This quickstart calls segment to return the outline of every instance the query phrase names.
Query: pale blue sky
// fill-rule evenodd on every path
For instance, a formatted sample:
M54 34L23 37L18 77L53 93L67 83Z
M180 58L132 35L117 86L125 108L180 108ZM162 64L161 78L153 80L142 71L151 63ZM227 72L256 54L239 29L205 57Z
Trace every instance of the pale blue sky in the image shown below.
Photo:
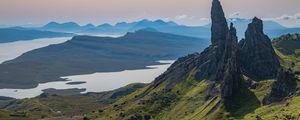
M128 21L126 22L134 21L146 18L149 19L162 19L175 21L181 24L192 25L202 25L208 22L210 12L211 0L1 0L0 9L0 24L25 24L29 23L36 24L44 24L50 21L56 21L60 22L73 21L83 24L89 23L98 24L107 22L112 24L121 21ZM295 26L300 26L300 0L221 0L227 17L234 17L251 18L255 16L262 18L275 20L286 26L292 27Z

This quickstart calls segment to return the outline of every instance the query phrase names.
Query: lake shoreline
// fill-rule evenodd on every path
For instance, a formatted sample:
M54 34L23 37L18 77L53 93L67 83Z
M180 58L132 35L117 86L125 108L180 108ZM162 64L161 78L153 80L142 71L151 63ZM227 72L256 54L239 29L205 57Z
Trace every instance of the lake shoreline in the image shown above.
M58 81L43 83L39 83L35 88L25 89L0 89L0 96L10 97L18 99L27 98L32 98L38 96L44 92L44 90L50 91L52 93L59 90L62 95L67 91L72 92L72 94L79 93L83 94L88 93L96 93L114 90L132 83L149 83L165 71L174 61L172 60L170 61L157 61L158 65L145 66L145 69L126 70L113 72L102 72L90 74L79 75L60 77L66 81ZM71 82L74 83L81 82L81 84L67 84ZM133 75L139 74L142 76L137 77ZM146 77L146 73L151 75L147 76ZM84 80L80 78L83 76ZM85 89L85 91L81 90Z

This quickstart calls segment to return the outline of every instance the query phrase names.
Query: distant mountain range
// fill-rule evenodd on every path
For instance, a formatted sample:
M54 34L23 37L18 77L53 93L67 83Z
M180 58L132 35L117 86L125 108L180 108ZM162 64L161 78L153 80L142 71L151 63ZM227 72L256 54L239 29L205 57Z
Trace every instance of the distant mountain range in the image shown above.
M12 42L14 41L25 40L29 40L41 38L45 38L62 37L70 37L75 35L72 33L64 33L60 32L44 31L38 30L25 28L21 27L14 27L12 28L0 28L0 43Z
M88 24L81 26L74 22L59 23L55 22L51 22L42 27L36 28L12 27L14 28L0 28L0 40L6 42L14 41L19 40L27 40L39 38L50 37L72 36L73 35L68 33L78 34L89 35L115 35L119 36L124 35L128 32L132 32L147 28L151 28L155 29L160 32L175 34L185 36L196 37L205 39L209 39L211 35L210 32L210 28L211 24L203 26L191 26L179 25L176 23L171 21L167 22L162 20L157 20L153 21L145 19L140 21L127 23L128 22L121 22L114 25L109 24L105 23L97 26L92 24ZM276 22L272 21L264 21L264 30L267 35L271 38L275 38L288 33L300 33L300 28L288 28L281 25ZM231 18L226 21L233 22L236 26L237 30L237 35L239 39L244 38L244 32L251 21L250 19Z
M264 21L264 32L271 38L275 38L285 34L292 33L300 33L300 28L289 28L285 27L274 21ZM244 35L249 23L251 23L251 19L232 18L231 18L229 19L227 19L228 24L232 22L235 26L237 29L237 35L239 39L243 38L246 36ZM211 26L211 24L209 24L204 26L207 28L210 28Z
M165 33L155 32L155 29L145 29L130 33L129 33L122 37L117 38L84 36L76 36L64 43L53 45L28 52L13 60L5 62L0 65L0 88L30 88L34 87L40 83L63 80L59 77L65 76L83 74L89 74L97 72L108 72L135 69L140 69L145 68L145 66L158 64L156 60L168 60L176 59L181 56L198 51L202 51L210 42L208 40Z
M204 38L209 38L209 29L204 27L193 27L181 25L179 25L174 22L166 22L162 20L151 21L146 19L136 22L126 23L128 22L121 22L114 25L107 24L107 23L96 26L92 24L88 24L84 26L81 26L74 22L61 23L51 22L44 26L38 29L53 31L62 32L71 32L81 34L86 34L93 35L102 34L123 35L127 33L128 32L132 32L143 29L148 28L153 28L161 32L175 34L179 35L195 37Z
M210 30L211 24L203 26L191 26L179 25L176 23L171 21L167 22L162 20L157 20L153 21L145 19L143 20L129 23L125 22L121 22L114 25L108 24L107 23L96 26L92 24L88 24L84 26L81 26L74 22L61 23L51 22L39 29L60 32L69 32L85 34L93 35L100 34L123 35L129 32L133 32L142 29L149 28L153 28L161 32L174 34L194 37L203 38L210 38ZM272 38L278 37L284 34L291 33L300 33L300 28L288 28L283 26L276 22L272 21L264 21L264 29L268 36ZM238 30L236 35L240 38L244 38L244 32L251 21L250 19L231 18L227 21L234 23Z
M93 28L96 27L92 24L88 24L84 26L81 26L74 22L69 22L60 24L60 23L55 22L51 22L47 24L40 29L52 31L67 32L78 32L83 31L87 29Z

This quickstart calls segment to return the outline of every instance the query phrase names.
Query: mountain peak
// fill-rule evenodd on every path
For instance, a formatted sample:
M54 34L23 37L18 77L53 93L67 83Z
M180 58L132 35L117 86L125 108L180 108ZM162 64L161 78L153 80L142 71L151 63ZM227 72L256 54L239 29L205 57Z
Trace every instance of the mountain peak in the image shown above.
M59 24L59 23L52 21L47 24Z
M80 25L75 22L65 22L67 23L62 23L62 25L72 27L80 27Z
M83 27L94 27L96 26L90 23L88 24L87 24Z
M80 25L76 24L78 23L72 22L61 23L55 22L50 22L43 27L45 28L60 27L75 27L73 28L77 27L80 27Z
M263 21L260 19L256 17L255 16L252 20L252 21L253 22L248 25L249 29L255 29L253 28L257 29L260 33L263 33Z
M150 20L146 19L141 19L143 20L139 21L140 23L143 22L152 22Z
M113 26L107 23L105 23L98 26L99 27L111 27Z
M156 20L153 22L164 23L166 22L160 19Z
M211 29L211 40L212 44L216 44L220 42L220 41L224 41L226 38L227 33L228 31L228 27L225 16L223 10L223 9L219 0L213 0L212 4L211 13L212 26Z
M249 25L245 33L245 39L240 41L239 45L241 49L240 52L243 70L249 77L260 80L261 79L270 79L275 77L277 73L277 71L280 67L280 63L278 58L272 46L270 38L266 35L264 34L263 29L263 21L255 17Z

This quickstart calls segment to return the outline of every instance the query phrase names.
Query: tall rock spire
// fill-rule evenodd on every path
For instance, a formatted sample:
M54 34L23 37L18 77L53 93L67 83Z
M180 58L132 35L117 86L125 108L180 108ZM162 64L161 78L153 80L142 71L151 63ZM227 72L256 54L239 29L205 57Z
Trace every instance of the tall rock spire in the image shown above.
M228 27L225 16L223 10L223 9L219 0L213 0L212 4L211 13L212 26L211 29L211 39L212 45L215 45L222 41L225 41L227 33L228 33Z
M255 17L249 25L245 33L245 39L240 41L239 45L240 47L240 55L242 66L243 72L250 77L256 79L268 79L275 78L277 74L278 69L280 69L280 63L278 58L272 46L270 38L266 35L264 34L263 29L263 21Z
M225 43L225 48L222 60L220 63L223 63L219 66L219 70L223 70L222 71L219 75L220 76L222 81L221 88L221 94L222 98L225 98L233 96L235 92L239 91L241 89L242 83L242 77L239 63L238 54L238 42L236 34L236 29L234 28L232 23L231 23L229 31L228 31Z

